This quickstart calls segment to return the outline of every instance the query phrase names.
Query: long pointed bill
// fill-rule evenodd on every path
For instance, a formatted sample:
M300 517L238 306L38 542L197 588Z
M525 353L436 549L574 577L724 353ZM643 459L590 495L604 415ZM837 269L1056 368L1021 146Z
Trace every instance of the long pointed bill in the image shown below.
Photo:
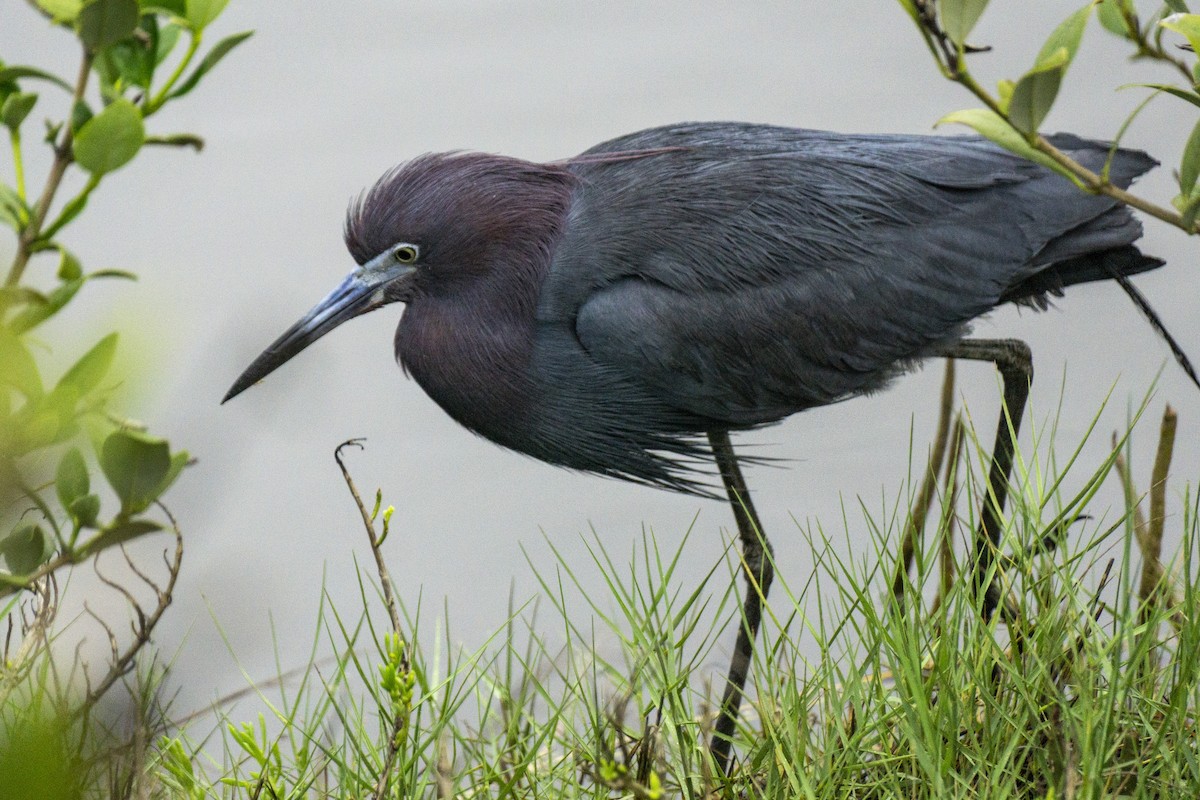
M261 380L317 340L347 320L377 308L385 303L383 285L388 277L395 278L395 273L387 277L368 265L351 274L335 289L265 350L238 378L221 402L226 402Z

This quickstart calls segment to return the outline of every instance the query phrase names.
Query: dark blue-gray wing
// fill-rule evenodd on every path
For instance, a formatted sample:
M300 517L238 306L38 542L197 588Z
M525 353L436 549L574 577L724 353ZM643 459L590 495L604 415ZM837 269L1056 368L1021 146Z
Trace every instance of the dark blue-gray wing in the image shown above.
M1067 284L1150 268L1159 264L1129 246L1142 231L1129 212L1106 198L1086 195L1062 178L977 139L905 136L855 136L737 124L707 124L658 129L615 140L583 155L573 167L581 179L568 235L559 247L540 305L544 318L574 314L575 335L593 358L638 380L674 406L724 425L759 425L803 409L877 389L904 367L964 333L969 321L1007 300L1037 300ZM1144 154L1121 151L1113 163L1112 180L1124 186L1155 163ZM1106 145L1062 136L1055 142L1097 169L1106 158Z

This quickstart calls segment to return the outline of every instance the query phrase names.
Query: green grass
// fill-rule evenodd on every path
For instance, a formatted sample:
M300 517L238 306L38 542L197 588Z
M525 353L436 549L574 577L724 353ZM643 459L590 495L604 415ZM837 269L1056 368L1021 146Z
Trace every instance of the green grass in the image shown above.
M1140 497L1117 450L1087 471L1073 448L1060 463L1051 422L1018 462L998 569L1006 590L1005 614L984 625L962 554L974 528L982 453L969 433L954 435L926 508L911 490L887 512L845 523L870 539L853 554L837 536L816 525L799 530L818 558L813 575L780 577L774 588L735 745L737 764L729 777L715 775L706 754L719 685L705 685L713 664L724 661L725 634L737 615L736 553L714 565L701 585L684 584L676 573L688 540L667 551L647 532L631 559L615 557L597 534L586 541L592 561L581 568L559 554L554 570L538 573L539 595L497 619L496 634L476 649L457 647L451 630L425 631L429 613L398 600L391 616L375 565L360 570L360 602L339 609L326 596L314 623L313 657L307 666L279 665L280 679L260 691L261 717L218 711L219 721L160 727L136 758L122 750L124 785L132 796L184 798L540 797L1033 798L1195 797L1200 783L1196 714L1200 701L1200 630L1196 576L1200 537L1195 496L1185 487L1174 500L1182 511L1169 520L1162 512L1165 466L1150 479L1150 518L1130 512L1115 522L1092 508L1102 482L1120 480L1132 502ZM113 764L95 757L88 781L112 787ZM1164 537L1181 545L1158 572L1156 552ZM911 568L899 569L900 541L913 529ZM607 589L588 596L583 571L599 572ZM374 539L384 517L364 509ZM902 604L891 589L898 574ZM11 707L3 731L13 732Z

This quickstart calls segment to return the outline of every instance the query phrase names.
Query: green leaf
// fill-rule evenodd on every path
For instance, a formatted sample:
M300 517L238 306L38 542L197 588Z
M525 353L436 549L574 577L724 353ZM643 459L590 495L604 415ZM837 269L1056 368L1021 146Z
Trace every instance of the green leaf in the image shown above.
M56 23L73 23L80 13L84 0L36 0L37 6L50 15Z
M137 275L128 271L116 269L101 269L88 274L88 279L101 278L117 278L134 281L138 280Z
M173 50L177 43L181 32L181 27L174 23L167 23L159 28L158 34L155 45L155 66L161 64L169 55Z
M1194 128L1185 146L1180 167L1180 186L1183 196L1191 197L1197 181L1197 177L1200 176L1200 121Z
M205 28L222 13L229 0L186 0L184 16L192 29L198 32Z
M1159 24L1165 28L1185 36L1195 52L1200 56L1200 14L1175 13L1164 18Z
M1127 7L1128 0L1102 0L1097 7L1097 16L1102 26L1109 31L1124 38L1129 38L1130 31L1125 18L1121 11L1122 7Z
M1123 85L1119 88L1123 89L1133 87L1149 88L1170 94L1186 101L1200 108L1200 95L1193 91L1185 90L1177 86L1166 84L1135 83Z
M120 519L102 528L100 533L88 542L83 549L89 554L162 530L162 525L154 521L143 519Z
M1055 53L1041 61L1038 65L1021 77L1014 88L1008 110L1009 119L1018 130L1028 133L1035 133L1051 108L1056 97L1069 59L1069 53L1065 47L1060 47Z
M34 303L38 304L48 302L47 297L43 294L26 286L0 286L0 305L15 306Z
M81 497L88 495L90 488L90 481L87 468L79 449L74 447L65 452L59 463L56 474L55 486L57 495L62 506L69 512L73 503Z
M140 7L143 14L152 13L159 13L180 18L184 18L186 14L186 0L139 0Z
M1050 35L1039 52L1035 63L1036 67L1055 59L1060 48L1065 48L1067 52L1067 59L1063 69L1070 64L1078 49L1088 21L1092 13L1093 5L1089 3L1066 18Z
M239 44L252 36L253 31L244 31L225 38L218 42L205 56L201 62L191 74L169 94L170 98L176 98L184 95L193 90L202 77L215 67L217 63Z
M1184 13L1188 13L1188 8L1184 0L1165 0L1165 5L1171 10L1175 12Z
M88 121L79 129L74 141L74 153L76 161L86 170L98 175L106 174L128 163L137 153L145 139L145 129L140 111L128 100L123 98L114 102Z
M78 17L78 30L81 41L93 52L97 52L129 36L137 26L140 14L137 0L91 0L83 8Z
M921 19L919 11L914 0L898 0L899 4L903 7L904 11L911 17L914 22L921 24Z
M11 573L18 575L26 575L32 573L48 560L53 551L53 543L40 526L32 523L25 523L20 525L7 537L0 542L0 551Z
M1002 79L998 81L998 103L1001 109L1006 113L1011 102L1011 98L1016 85L1013 81L1006 79Z
M953 42L960 47L964 45L967 37L973 29L988 4L988 0L942 0L938 4L943 29Z
M1181 209L1183 227L1188 230L1194 230L1198 217L1200 217L1200 197L1195 197Z
M32 66L14 65L0 69L0 84L24 78L35 78L48 81L60 87L69 92L73 91L71 86L64 80L53 74Z
M150 44L132 38L117 43L104 51L102 61L107 64L108 79L112 84L119 78L123 86L135 86L145 89L149 87L155 66L154 55Z
M56 392L59 386L73 386L78 392L80 397L86 395L98 386L110 369L116 350L118 334L114 332L104 337L77 361L62 377L56 387Z
M32 329L54 315L70 301L82 286L86 279L81 277L73 280L65 281L56 288L40 302L33 303L14 316L8 325L15 333L22 334Z
M73 519L82 527L95 527L96 520L99 514L101 503L100 498L94 494L88 494L77 498L69 505L68 512Z
M1035 132L1050 110L1057 96L1063 78L1070 63L1078 49L1092 9L1090 4L1075 12L1056 27L1041 48L1032 69L1020 78L1018 82L1008 91L1001 90L1001 105L1014 125L1020 130L1029 133Z
M5 98L0 109L0 123L14 131L20 126L31 111L36 103L38 96L33 93L16 92Z
M1050 169L1078 183L1078 179L1048 156L1034 148L1027 139L1002 117L991 110L979 108L956 111L941 118L936 124L952 123L966 125L996 144L1016 154Z
M64 123L60 121L56 122L47 119L44 121L46 133L43 139L50 146L55 146L60 131Z
M75 103L72 108L70 122L71 130L77 132L88 122L95 116L88 104L85 101L81 100Z
M39 237L39 241L46 241L57 235L59 231L79 216L86 207L94 185L90 185L66 202L58 217L49 225L43 229ZM91 180L96 182L100 181L97 175L93 175Z
M43 393L42 385L35 361L20 339L6 326L0 326L0 385L8 385L18 390L27 398L40 397Z
M197 152L202 151L205 145L203 138L194 134L182 133L164 135L148 136L145 141L145 145L151 145L175 147L191 147Z
M56 277L65 282L77 280L83 276L81 263L69 250L60 247L60 262Z
M28 223L31 216L31 211L26 203L21 198L14 189L0 181L0 220L17 231L23 230Z
M32 413L27 414L23 424L19 426L18 437L19 453L23 454L55 443L63 433L63 427L58 409L44 407L41 401L30 400L29 405L34 407L25 409Z
M123 514L137 513L145 509L157 496L157 490L171 470L171 459L167 442L163 439L128 430L118 430L109 435L102 445L100 457L101 469L121 501Z
M153 492L155 498L162 496L176 480L184 468L189 464L191 459L190 454L186 451L179 451L171 455L170 464L167 472Z

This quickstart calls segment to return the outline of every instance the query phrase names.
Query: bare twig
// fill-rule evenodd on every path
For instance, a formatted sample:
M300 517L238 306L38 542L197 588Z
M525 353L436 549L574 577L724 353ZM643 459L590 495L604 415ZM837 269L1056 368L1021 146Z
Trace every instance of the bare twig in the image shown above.
M1149 604L1157 598L1171 609L1169 619L1178 632L1186 621L1180 607L1181 601L1174 580L1166 575L1161 560L1161 548L1165 518L1165 501L1166 481L1172 456L1177 420L1176 412L1167 405L1160 429L1160 438L1152 472L1150 496L1152 518L1148 521L1141 508L1139 496L1123 454L1117 451L1114 461L1114 467L1124 491L1127 511L1131 515L1134 536L1142 556L1142 569L1139 584L1139 597L1142 602L1141 618L1144 622L1149 610ZM1119 445L1115 431L1112 438L1114 450Z
M161 503L156 503L170 521L170 528L175 538L175 547L167 567L167 578L165 584L160 586L135 568L134 572L155 592L155 607L148 612L122 587L113 583L101 575L101 580L117 589L126 597L137 617L132 626L135 639L122 651L118 650L115 636L109 631L110 643L113 653L113 658L105 675L95 686L91 687L85 699L71 714L77 718L86 718L92 709L114 684L133 669L137 656L149 641L160 619L172 601L172 596L181 568L184 548L182 534L177 522L167 507ZM107 631L108 626L102 623ZM168 551L164 550L164 558Z
M1117 2L1115 6L1125 21L1129 40L1134 43L1137 48L1133 58L1147 58L1160 61L1178 70L1190 86L1195 80L1189 66L1181 59L1170 54L1162 47L1160 42L1150 40L1146 32L1154 25L1153 21L1144 28L1140 24L1136 14L1131 7Z
M6 574L0 574L0 599L12 594L35 587L42 580L48 577L66 565L72 565L80 563L89 555L86 551L75 548L69 548L62 551L56 556L43 564L35 571L23 576L13 576Z
M957 516L956 511L961 484L958 477L958 466L962 460L965 438L965 427L961 413L956 416L953 431L951 435L949 456L944 466L943 479L943 492L946 497L945 508L939 526L940 535L939 550L939 583L938 592L931 607L931 613L935 613L952 588L956 572L953 544L953 534L956 528Z
M335 458L350 492L360 512L380 579L383 596L394 632L399 635L403 632L392 580L379 545L380 541L375 530L372 516L365 506L349 472L342 459L342 450L350 445L363 450L362 439L350 439L339 445L335 450Z
M10 651L6 644L4 661L0 666L0 707L13 689L21 681L37 649L48 645L50 628L57 615L58 603L57 583L51 574L30 587L34 596L32 617L27 617L22 605L20 629L22 638L15 651Z
M1138 593L1144 602L1149 602L1152 595L1159 590L1164 571L1160 560L1165 516L1165 503L1166 485L1172 456L1177 424L1177 413L1169 405L1165 408L1160 429L1160 436L1152 471L1150 492L1150 516L1144 538L1139 541L1142 551L1143 565Z
M445 736L440 736L438 742L437 757L435 765L435 795L438 800L450 800L454 797L453 780L453 766L449 749L446 744Z
M342 458L342 449L348 446L363 448L362 439L350 439L335 448L335 458L350 492L360 512L380 579L382 591L394 634L404 642L400 617L392 580L381 550L382 538L375 532L373 515L367 509ZM374 800L381 800L386 794L408 723L408 710L402 709L394 712L385 760L372 793ZM407 669L407 653L404 654L402 669Z

